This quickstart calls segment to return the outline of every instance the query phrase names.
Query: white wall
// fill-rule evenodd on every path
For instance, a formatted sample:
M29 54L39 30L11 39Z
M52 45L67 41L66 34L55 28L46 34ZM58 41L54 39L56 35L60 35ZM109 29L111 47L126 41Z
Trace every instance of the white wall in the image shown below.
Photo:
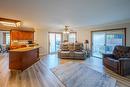
M77 41L82 42L86 40L89 40L89 47L90 49L91 39L91 31L96 30L112 29L121 28L127 28L127 32L126 39L127 40L126 45L129 46L130 46L130 23L123 23L121 24L117 24L104 26L100 26L92 28L86 28L88 27L81 28L77 28L77 30L75 30L77 33ZM48 32L62 32L62 30L53 29L49 29L45 28L47 29L36 29L35 36L35 41L41 46L40 50L40 54L43 55L48 54Z

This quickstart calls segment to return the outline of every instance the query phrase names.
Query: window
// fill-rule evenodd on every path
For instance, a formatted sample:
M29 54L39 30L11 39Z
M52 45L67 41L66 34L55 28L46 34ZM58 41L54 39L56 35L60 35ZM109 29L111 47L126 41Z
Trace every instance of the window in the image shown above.
M118 29L116 30L109 30L105 31L107 30L103 31L104 30L100 31L93 31L92 34L92 56L94 56L102 58L102 54L104 53L107 54L111 54L113 51L115 46L118 45L125 45L126 41L125 43L125 37L126 33L124 32L127 30L123 29Z
M124 38L124 34L122 33L118 33L120 34L106 34L106 45L105 52L109 54L111 54L114 49L115 46L118 45L124 45L125 44L124 41L125 43Z
M70 33L68 38L69 42L75 42L76 40L76 32L71 32L73 33Z
M6 44L9 45L10 43L10 33L7 32L6 35Z

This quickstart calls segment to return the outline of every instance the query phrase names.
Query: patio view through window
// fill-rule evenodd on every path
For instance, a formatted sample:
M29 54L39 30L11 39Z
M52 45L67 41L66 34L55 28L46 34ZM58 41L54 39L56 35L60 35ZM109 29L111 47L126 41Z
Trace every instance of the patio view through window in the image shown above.
M100 32L92 32L92 56L98 57L102 58L102 54L104 53L111 54L112 53L115 46L118 45L125 45L125 37L124 30L114 30L116 31L112 30L114 31L106 31L102 32L104 31Z
M57 52L60 47L61 40L62 38L61 39L62 34L60 33L49 33L49 53L53 53Z

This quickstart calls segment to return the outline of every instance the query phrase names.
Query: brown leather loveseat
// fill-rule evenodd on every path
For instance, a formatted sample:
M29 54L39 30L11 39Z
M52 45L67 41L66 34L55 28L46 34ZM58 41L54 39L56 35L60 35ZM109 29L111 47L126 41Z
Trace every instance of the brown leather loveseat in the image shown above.
M130 74L130 47L122 46L116 46L114 49L113 54L103 54L103 62L104 66L117 73L118 74L122 75L122 76Z

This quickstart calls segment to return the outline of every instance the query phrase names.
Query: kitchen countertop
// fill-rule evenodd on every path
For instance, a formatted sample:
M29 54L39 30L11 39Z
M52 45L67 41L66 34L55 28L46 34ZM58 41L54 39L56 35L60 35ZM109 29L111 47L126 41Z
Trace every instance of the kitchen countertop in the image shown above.
M39 46L34 46L32 47L27 47L21 48L10 50L8 51L13 52L21 52L30 51L41 47Z

